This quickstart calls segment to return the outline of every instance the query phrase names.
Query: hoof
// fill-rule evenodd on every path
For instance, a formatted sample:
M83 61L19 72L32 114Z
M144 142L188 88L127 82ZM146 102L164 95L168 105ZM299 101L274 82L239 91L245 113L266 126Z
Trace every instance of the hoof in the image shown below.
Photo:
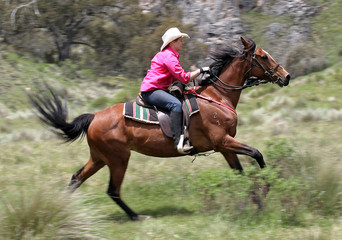
M143 221L151 218L151 216L143 215L137 215L137 216L132 219L132 220L137 221Z

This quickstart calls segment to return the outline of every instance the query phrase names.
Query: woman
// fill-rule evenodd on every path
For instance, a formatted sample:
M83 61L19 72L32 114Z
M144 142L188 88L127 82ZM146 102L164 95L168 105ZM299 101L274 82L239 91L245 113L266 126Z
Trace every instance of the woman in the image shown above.
M163 43L161 47L160 52L155 55L151 62L151 66L141 85L140 91L142 96L146 102L159 108L170 112L171 128L173 132L174 136L173 136L175 147L179 153L186 154L190 153L193 147L183 143L184 141L182 134L183 130L183 115L181 102L167 91L170 85L177 80L185 84L186 84L193 80L202 73L209 72L209 67L198 69L192 72L185 72L180 65L179 58L179 53L182 49L184 37L191 38L185 33L181 33L179 29L174 27L167 30L162 37Z

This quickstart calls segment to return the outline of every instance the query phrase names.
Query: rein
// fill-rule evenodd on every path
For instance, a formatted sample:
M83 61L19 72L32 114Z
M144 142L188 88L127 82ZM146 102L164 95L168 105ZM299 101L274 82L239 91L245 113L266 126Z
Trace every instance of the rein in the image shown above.
M220 102L209 97L206 97L202 95L197 93L196 90L196 88L192 88L194 89L191 89L187 91L185 91L185 93L190 94L192 94L199 98L201 98L210 102L212 102L225 107L232 111L236 116L237 114L237 113L235 109L227 105Z
M210 78L208 80L213 84L225 90L242 90L249 87L256 86L260 84L265 84L269 81L252 76L252 71L253 67L257 67L261 68L264 72L264 73L269 79L273 83L279 81L273 81L274 73L274 72L280 65L281 64L277 64L274 68L270 70L266 70L261 63L257 59L255 54L257 49L257 44L256 46L255 44L253 53L250 53L250 50L246 51L243 55L244 60L248 61L250 64L250 68L246 71L245 76L249 73L249 77L244 79L244 84L241 86L236 86L228 84L223 81L216 75L212 73L210 74L217 80L214 80ZM233 113L237 115L235 109L227 105L220 102L209 97L206 97L197 93L195 88L192 89L185 92L186 93L196 95L196 97L198 97L225 107L232 111ZM248 59L246 55L250 55L252 59ZM217 82L218 81L222 84L218 84ZM252 63L255 61L256 65Z
M209 81L213 83L215 85L225 90L242 90L246 88L254 86L258 86L260 84L265 84L269 81L259 79L256 77L252 76L252 68L255 66L260 68L264 71L265 75L269 78L272 83L273 81L272 79L274 75L273 73L280 65L281 64L277 64L274 68L270 70L266 70L258 60L256 59L255 54L257 48L256 44L252 55L248 50L244 56L244 60L248 61L250 64L250 68L246 72L244 75L248 75L246 74L249 73L249 77L245 79L244 84L241 86L236 86L228 84L221 80L217 75L213 74L212 74L215 78L216 80L209 79ZM245 55L247 55L246 54L250 54L252 58L250 61ZM257 64L258 65L253 65L253 59ZM223 85L221 85L216 82L218 80L221 84Z
M240 86L238 86L230 85L222 81L219 77L214 74L213 75L220 83L224 85L225 86L223 86L219 84L215 81L211 79L209 79L213 84L225 90L242 90L246 88L254 86L258 86L260 84L266 84L267 82L268 81L258 79L255 77L250 77L246 79L245 80L244 85Z

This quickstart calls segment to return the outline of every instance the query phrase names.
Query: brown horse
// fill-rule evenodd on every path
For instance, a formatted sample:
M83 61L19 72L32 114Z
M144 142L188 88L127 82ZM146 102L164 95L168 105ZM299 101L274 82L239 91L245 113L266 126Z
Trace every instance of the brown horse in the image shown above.
M107 193L128 215L133 220L141 220L146 216L138 215L123 202L120 196L120 190L128 164L131 150L151 156L160 157L172 157L181 156L174 148L173 140L164 135L159 125L140 123L123 116L123 103L116 104L96 113L81 114L70 123L67 122L67 109L58 96L50 88L51 96L30 95L31 104L39 111L40 120L57 129L58 134L64 137L66 141L73 141L81 136L86 135L90 151L90 157L87 163L73 175L69 187L74 190L105 165L109 166L110 174L110 179ZM234 139L236 133L237 121L236 108L240 97L241 91L246 87L268 82L276 83L281 87L289 85L290 74L281 66L265 51L256 45L252 40L241 37L241 41L243 45L243 50L239 51L230 47L220 53L213 56L214 61L211 67L211 78L206 79L212 84L200 87L193 93L198 95L198 103L201 111L191 117L191 123L189 131L191 143L199 153L213 150L222 154L232 169L242 170L237 154L247 155L255 159L261 168L266 167L262 154L256 149Z

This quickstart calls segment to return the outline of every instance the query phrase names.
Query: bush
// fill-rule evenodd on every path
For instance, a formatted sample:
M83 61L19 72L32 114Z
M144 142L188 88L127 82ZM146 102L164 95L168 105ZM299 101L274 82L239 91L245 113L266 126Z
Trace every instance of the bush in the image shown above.
M302 110L297 110L293 112L292 117L293 121L302 122L306 122L325 121L338 121L342 119L342 110L334 109L317 108L313 109L314 108L310 108Z
M267 169L261 170L253 166L248 166L243 175L235 171L229 170L207 170L198 173L191 184L195 191L199 194L202 204L202 209L204 212L211 211L219 211L233 220L250 225L253 224L259 224L262 222L277 222L286 225L301 225L303 221L303 211L302 202L300 197L302 194L300 181L294 178L285 179L280 177L279 169Z
M336 68L333 75L333 79L339 83L342 83L342 70L340 68Z
M325 57L321 50L308 43L303 44L299 44L293 47L289 52L287 56L286 63L286 67L291 74L292 78L305 75L312 72L316 72L321 70L327 67L329 61Z
M91 103L91 107L96 108L103 108L108 106L109 104L109 99L107 97L103 96L101 97L100 97L96 99Z
M3 204L0 210L0 220L1 218L0 235L0 239L95 239L101 226L99 222L95 221L94 211L89 209L89 206L85 206L83 202L74 194L72 198L68 193L56 189L56 184L46 183L45 181L44 185L35 187L31 185L29 189L27 186L18 187L13 191L6 193L3 190L1 199Z
M229 169L227 170L214 170L210 169L198 173L192 180L194 181L192 185L195 191L200 195L203 206L202 210L207 211L217 211L215 210L233 211L238 208L241 210L244 206L245 208L247 204L245 201L249 195L249 191L251 190L253 183L249 178L235 172Z
M267 157L267 161L275 171L279 173L280 182L274 185L277 186L281 186L282 182L286 183L290 182L295 185L290 192L292 194L299 194L299 198L295 200L292 204L298 204L301 208L311 210L323 215L331 215L340 216L342 208L342 181L341 168L338 161L334 161L326 159L318 154L313 155L312 153L306 151L302 152L298 152L293 146L283 139L279 139L268 143L265 152ZM281 192L283 192L280 187Z
M242 224L260 224L261 222L271 224L277 223L287 226L306 226L307 216L315 215L339 217L342 211L342 176L338 161L328 161L317 154L313 155L306 152L300 152L285 139L276 139L267 143L265 153L269 167L261 170L254 166L246 166L244 174L228 169L212 169L201 171L189 178L190 188L198 195L202 205L201 210L205 212L214 212L218 211L235 222L238 221Z
M264 152L268 163L271 168L274 168L279 170L282 177L286 178L290 176L294 173L293 165L295 160L295 151L293 146L286 141L288 140L282 139L274 139L276 140L266 142L266 149Z
M117 93L114 98L109 102L112 104L121 103L131 101L135 99L138 96L140 88L140 85L131 82L131 86L124 89Z
M341 170L342 170L339 159L336 161L322 158L318 155L313 155L305 151L304 154L298 156L298 160L301 164L300 171L300 175L306 190L306 202L309 209L325 216L329 215L332 216L341 216L342 208L342 179Z

